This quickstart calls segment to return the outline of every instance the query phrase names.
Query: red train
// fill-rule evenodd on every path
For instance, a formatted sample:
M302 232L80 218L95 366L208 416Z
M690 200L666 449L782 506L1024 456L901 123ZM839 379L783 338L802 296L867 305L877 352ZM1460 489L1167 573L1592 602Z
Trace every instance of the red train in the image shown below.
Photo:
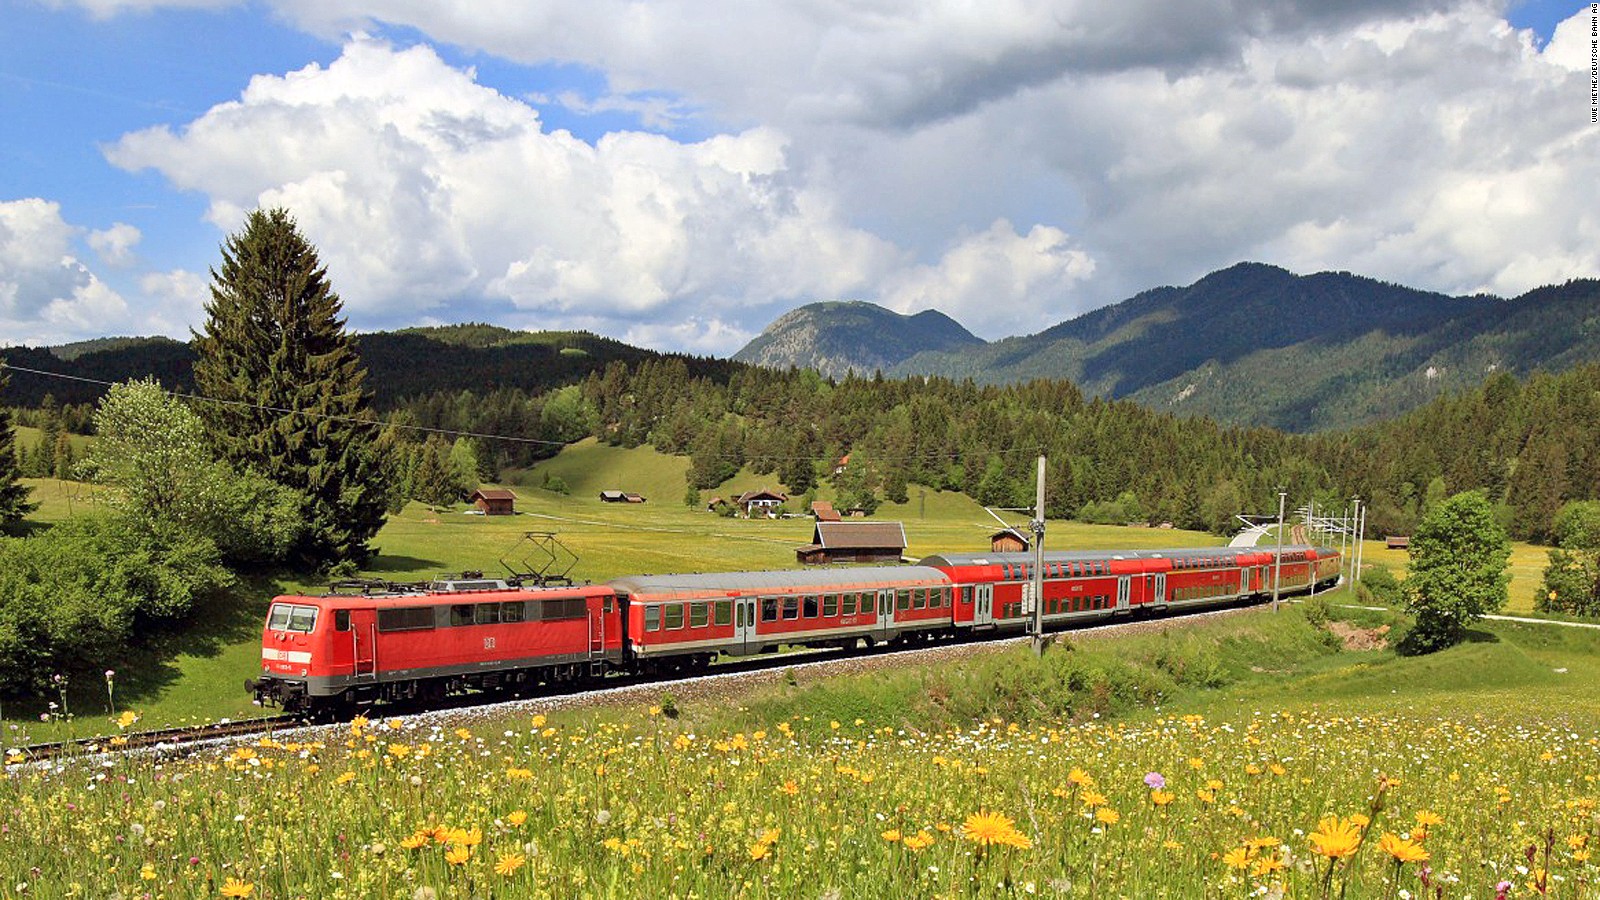
M977 633L1021 633L1031 625L1031 553L982 553L931 555L917 565L625 577L603 584L554 588L521 588L493 579L451 579L417 588L274 598L263 633L262 676L245 682L259 702L306 714L339 714L379 702L437 699L467 690L524 689L594 678L613 671L646 673L704 668L720 655L738 656L775 651L781 645L836 647L943 639ZM1157 550L1047 552L1044 557L1043 616L1047 630L1094 618L1206 606L1271 595L1274 575L1273 549L1216 547ZM1341 564L1337 549L1289 545L1282 550L1280 593L1291 594L1337 583Z

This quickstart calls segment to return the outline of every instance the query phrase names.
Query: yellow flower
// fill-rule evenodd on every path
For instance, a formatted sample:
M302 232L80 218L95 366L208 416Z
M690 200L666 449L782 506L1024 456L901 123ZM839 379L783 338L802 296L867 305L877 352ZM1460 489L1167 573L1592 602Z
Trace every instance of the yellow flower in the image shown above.
M1365 829L1370 823L1370 819L1367 815L1360 813L1356 813L1349 816L1349 821L1358 828Z
M348 784L356 778L354 771L347 771L339 775L335 780L335 784L340 785Z
M1399 863L1405 863L1427 861L1430 857L1430 853L1419 844L1413 841L1404 839L1393 833L1384 833L1380 839L1378 848L1392 857Z
M1285 864L1277 856L1265 855L1256 860L1251 869L1251 874L1256 877L1263 877L1272 874L1285 868Z
M882 838L886 841L893 843L898 842L902 839L902 833L897 829L890 829L881 833Z
M1352 820L1341 820L1333 815L1320 821L1317 829L1309 837L1313 853L1333 859L1350 857L1359 847L1362 837L1360 828Z
M536 729L542 729L545 725L547 720L545 715L540 714L532 716L531 723L532 727Z
M1430 828L1437 825L1443 824L1443 819L1436 813L1426 810L1419 810L1415 815L1415 820L1418 826L1425 828Z
M519 809L508 814L507 821L514 826L520 826L525 823L527 817L527 813Z
M778 790L778 792L789 796L796 796L799 792L798 785L792 780L786 780L782 786Z
M1156 790L1151 793L1150 798L1152 803L1158 807L1167 805L1173 802L1175 798L1175 794L1166 791Z
M904 847L915 852L920 852L935 843L935 838L925 830L913 835L908 836L903 839L902 843Z
M445 853L445 861L451 865L461 865L467 862L471 858L472 852L471 848L466 846L453 846Z
M1095 818L1100 822L1106 825L1112 825L1117 824L1120 820L1120 814L1115 810L1108 807L1101 807L1095 811Z
M124 729L128 728L139 720L139 715L132 711L123 711L114 722L118 727Z
M1085 806L1092 809L1107 804L1107 796L1093 790L1086 790L1079 801Z
M1088 787L1094 783L1092 778L1087 772L1080 768L1074 768L1068 773L1067 780L1073 784L1082 787Z
M1016 830L1012 819L999 813L989 812L980 812L968 816L962 828L962 834L968 840L983 846L994 844L1002 844L1023 849L1031 848L1031 840Z
M1236 847L1226 852L1222 857L1222 862L1230 868L1242 870L1250 865L1249 853L1245 847Z
M233 898L246 898L252 896L254 892L254 884L230 876L220 890L221 896Z
M417 832L401 840L400 844L404 849L413 850L420 848L426 845L429 839L428 835L422 832Z
M502 876L510 876L522 868L526 861L525 855L517 853L500 854L494 868L495 873Z
M157 874L152 863L144 863L139 872L140 878L147 881L157 879Z

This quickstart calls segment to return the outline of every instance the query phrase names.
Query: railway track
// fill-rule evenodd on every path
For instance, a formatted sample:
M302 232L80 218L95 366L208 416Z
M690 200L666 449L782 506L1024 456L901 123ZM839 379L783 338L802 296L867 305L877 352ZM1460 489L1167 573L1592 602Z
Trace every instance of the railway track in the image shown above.
M798 650L774 655L731 659L702 670L688 671L670 676L612 675L596 683L565 685L520 695L500 692L461 695L431 706L387 705L378 710L382 715L401 717L425 713L486 712L510 704L550 701L554 706L589 695L633 703L641 690L658 691L689 684L719 681L729 677L754 676L839 663L991 645L996 648L1029 640L1026 636L1005 635L847 649ZM139 750L180 753L209 742L271 734L279 730L330 727L328 723L313 723L296 715L266 717L26 745L7 751L6 765L25 764ZM1052 637L1070 634L1136 630L1167 625L1185 619L1200 619L1259 607L1259 603L1239 603L1173 616L1160 616L1103 620L1052 633Z

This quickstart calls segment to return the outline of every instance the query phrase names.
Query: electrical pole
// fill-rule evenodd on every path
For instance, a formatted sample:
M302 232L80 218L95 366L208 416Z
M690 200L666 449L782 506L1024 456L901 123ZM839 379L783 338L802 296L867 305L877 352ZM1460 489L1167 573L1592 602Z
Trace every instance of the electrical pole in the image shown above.
M1315 516L1315 505L1313 499L1308 505L1307 521L1308 525L1307 538L1310 545L1314 547L1318 546L1317 541L1317 528ZM1310 575L1310 597L1316 596L1317 576L1315 569L1315 562Z
M1356 551L1356 562L1355 581L1358 585L1361 580L1361 566L1364 554L1364 534L1367 509L1363 508L1357 522Z
M1045 489L1046 457L1042 455L1038 458L1036 499L1031 527L1033 536L1033 561L1031 582L1033 597L1033 646L1035 657L1043 655L1045 644L1043 629L1043 573L1045 521L1044 499Z
M1353 498L1354 504L1353 516L1347 527L1350 533L1350 548L1349 552L1350 574L1349 582L1352 587L1355 581L1357 572L1356 563L1357 544L1355 536L1355 525L1359 520L1361 512L1361 499L1359 495Z
M1286 491L1279 490L1279 499L1280 499L1277 524L1277 547L1275 555L1273 585L1273 611L1277 612L1279 608L1280 587L1281 579L1281 556L1283 541L1284 510L1285 506Z

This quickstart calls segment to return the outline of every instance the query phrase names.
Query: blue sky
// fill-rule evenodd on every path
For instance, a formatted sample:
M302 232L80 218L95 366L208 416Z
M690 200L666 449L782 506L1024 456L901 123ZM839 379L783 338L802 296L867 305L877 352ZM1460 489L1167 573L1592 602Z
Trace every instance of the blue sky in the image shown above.
M1034 331L1157 284L1183 283L1245 258L1305 271L1340 268L1438 291L1516 294L1547 282L1600 275L1600 131L1590 122L1588 4L1537 2L1511 6L1417 2L1145 4L999 3L977 18L965 4L885 0L869 15L819 1L776 5L547 1L519 12L394 0L183 0L5 2L0 43L0 344L61 342L111 334L184 333L197 322L219 243L253 205L287 205L322 252L356 329L479 320L526 328L585 328L653 347L728 355L786 309L815 300L859 297L906 312L938 307L986 338Z

